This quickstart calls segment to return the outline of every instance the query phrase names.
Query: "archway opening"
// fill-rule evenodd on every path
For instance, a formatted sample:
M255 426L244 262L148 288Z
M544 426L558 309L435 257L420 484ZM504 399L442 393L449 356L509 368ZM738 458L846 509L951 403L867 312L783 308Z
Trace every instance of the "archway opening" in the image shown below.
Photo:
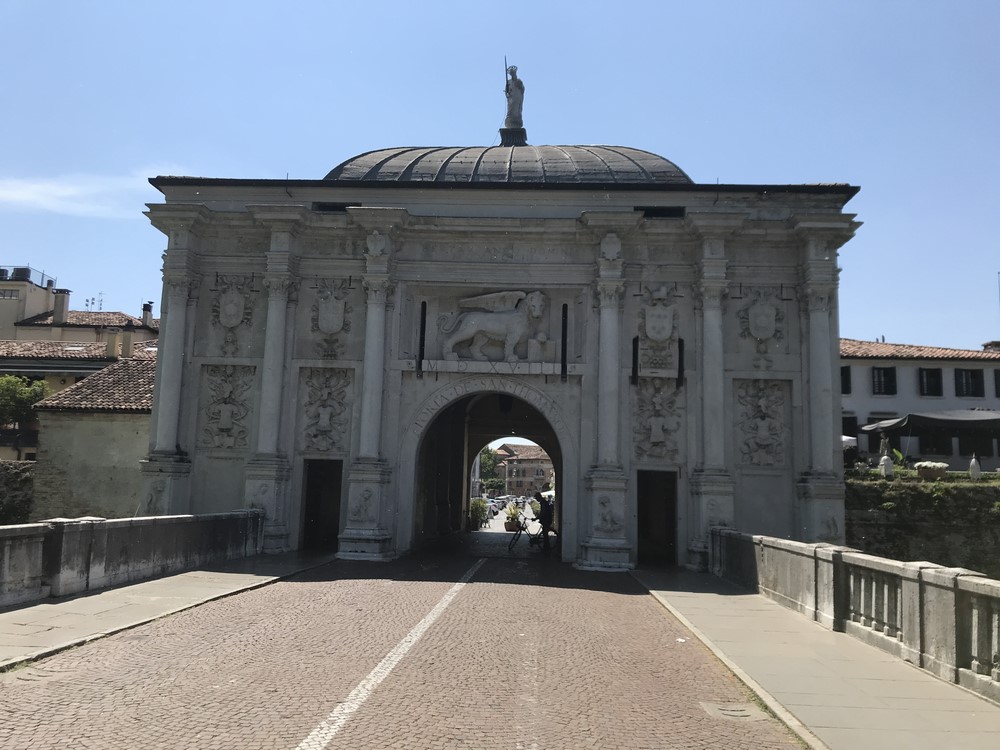
M540 411L525 401L509 394L490 392L467 396L450 404L439 412L424 432L417 453L414 519L414 547L419 549L462 550L477 554L508 554L506 538L486 538L487 531L471 521L470 500L481 494L482 486L472 486L472 470L476 459L484 447L497 440L515 436L528 440L540 447L551 461L552 471L538 483L535 476L524 477L521 484L505 484L504 495L515 494L507 489L534 489L535 484L554 483L556 490L555 506L556 528L562 511L559 487L562 474L562 454L555 431ZM560 557L559 536L550 539L553 557Z

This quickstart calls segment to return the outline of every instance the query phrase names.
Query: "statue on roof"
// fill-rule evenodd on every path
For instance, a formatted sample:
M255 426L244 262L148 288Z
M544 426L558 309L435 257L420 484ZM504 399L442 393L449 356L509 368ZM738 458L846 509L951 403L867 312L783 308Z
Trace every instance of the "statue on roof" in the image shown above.
M507 114L504 124L504 128L523 128L522 112L524 93L524 82L517 77L517 67L512 65L507 68L508 78L506 82L505 91L507 102Z

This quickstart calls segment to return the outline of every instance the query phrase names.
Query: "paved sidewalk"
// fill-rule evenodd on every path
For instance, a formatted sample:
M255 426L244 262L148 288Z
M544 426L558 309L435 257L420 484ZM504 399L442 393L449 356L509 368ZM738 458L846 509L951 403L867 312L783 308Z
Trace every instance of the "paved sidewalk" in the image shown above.
M333 559L333 554L289 554L266 555L209 565L199 569L65 598L50 598L16 608L0 609L0 671L100 638L203 603L262 585L326 563Z
M1000 707L992 703L842 633L834 633L760 595L751 594L716 577L679 570L666 572L634 571L633 576L690 629L812 747L836 750L996 750L1000 745Z
M1000 707L843 634L831 632L761 596L747 593L711 575L677 571L662 572L634 571L633 576L764 700L772 710L812 747L851 750L906 748L910 750L995 750L1000 744ZM51 599L13 609L0 610L0 671L237 592L248 590L329 562L333 555L305 556L294 553L241 560L70 598Z

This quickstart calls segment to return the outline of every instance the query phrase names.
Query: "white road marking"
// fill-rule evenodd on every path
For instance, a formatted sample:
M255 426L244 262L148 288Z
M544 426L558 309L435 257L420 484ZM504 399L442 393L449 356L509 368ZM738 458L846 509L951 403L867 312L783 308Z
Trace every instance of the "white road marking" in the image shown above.
M323 750L344 725L353 713L360 709L370 695L440 616L459 592L485 562L485 557L478 560L442 598L437 604L382 660L334 710L297 746L296 750Z

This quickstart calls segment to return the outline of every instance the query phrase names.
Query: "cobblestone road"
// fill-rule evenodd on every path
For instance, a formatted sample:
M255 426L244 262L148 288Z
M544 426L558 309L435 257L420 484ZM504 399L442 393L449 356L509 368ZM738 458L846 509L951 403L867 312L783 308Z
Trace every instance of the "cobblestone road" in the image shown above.
M220 748L302 750L354 748L570 748L800 748L798 740L773 717L757 721L712 717L700 703L747 704L750 694L719 662L629 576L580 572L560 562L540 560L487 560L465 587L454 588L473 563L472 559L415 557L387 564L337 562L298 577L207 604L68 651L0 676L0 747L9 750L24 748ZM377 686L362 681L403 641L401 658ZM332 717L351 710L336 733L313 733ZM431 613L439 615L415 643L403 639Z

